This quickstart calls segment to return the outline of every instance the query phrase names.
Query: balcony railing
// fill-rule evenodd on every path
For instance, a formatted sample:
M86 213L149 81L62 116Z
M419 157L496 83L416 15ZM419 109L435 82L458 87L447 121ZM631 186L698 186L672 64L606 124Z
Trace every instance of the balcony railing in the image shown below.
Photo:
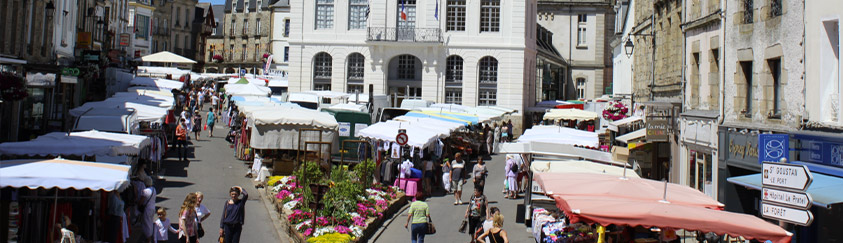
M411 42L436 43L442 43L441 32L439 28L417 28L373 27L369 27L368 30L367 41Z

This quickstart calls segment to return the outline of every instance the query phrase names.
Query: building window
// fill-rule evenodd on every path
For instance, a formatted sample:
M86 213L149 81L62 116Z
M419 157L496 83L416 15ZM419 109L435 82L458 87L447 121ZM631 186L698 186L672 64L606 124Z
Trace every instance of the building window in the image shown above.
M713 181L713 171L712 155L699 152L699 151L690 150L689 181L689 186L698 190L708 195L713 196L713 189L712 185Z
M261 27L261 19L259 18L256 19L256 24L255 35L260 35L261 29L262 25Z
M316 0L316 29L329 29L333 28L334 0Z
M322 52L317 54L314 58L314 90L331 90L330 86L332 71L332 57L328 53Z
M752 23L753 23L753 0L740 0L742 1L743 13L743 23L747 24Z
M770 0L770 12L771 16L781 16L783 12L782 11L782 0Z
M587 46L587 15L585 14L579 14L578 17L578 25L577 30L578 28L577 37L578 35L577 42L577 46Z
M349 55L347 65L348 78L347 83L347 93L363 93L364 85L364 74L365 58L362 54L358 53L354 53Z
M244 62L247 58L247 46L248 45L244 44L242 46L242 55L241 60L244 60Z
M462 88L445 88L445 102L443 103L450 104L456 104L461 105L462 103Z
M232 19L231 24L230 31L230 35L233 36L235 35L236 27L236 20L234 19Z
M500 32L500 0L481 0L480 25L480 32Z
M147 40L149 39L149 33L150 17L142 15L137 15L135 19L136 21L136 39L140 39Z
M366 13L368 9L368 5L367 0L349 0L349 29L365 29L366 25Z
M173 15L174 21L175 26L181 26L180 24L181 22L179 17L178 17L178 13L182 12L180 11L182 10L178 7L176 8L176 12L177 14L175 15Z
M290 29L290 19L285 19L284 22L284 27L285 25L284 32L284 37L289 37Z
M739 64L743 75L743 79L745 87L744 94L745 98L744 103L744 110L741 112L747 117L751 117L752 115L753 86L753 75L752 71L753 61L740 61Z
M249 29L249 24L248 19L244 19L244 24L242 33L245 34L246 34L248 29Z
M399 38L414 38L414 33L416 17L416 0L398 0L399 4L397 8L398 21L397 26L399 30ZM406 15L406 19L401 17L402 15Z
M708 80L709 84L709 109L715 109L719 107L719 95L720 91L719 84L720 70L719 63L720 59L719 54L719 49L711 49L710 67L709 78Z
M576 82L577 94L577 98L580 99L585 99L586 87L586 79L584 78L577 78Z
M448 84L460 86L463 80L463 59L459 56L453 55L455 56L449 56L446 61L446 86L450 86Z
M466 15L466 0L448 0L447 3L446 31L465 31Z
M257 12L261 12L260 11L262 7L262 0L257 0L256 9Z
M772 117L779 118L782 112L783 98L783 93L781 82L781 61L780 57L775 59L770 59L767 61L771 76L772 80L773 96L772 103L773 101L772 110Z
M701 77L700 68L700 52L694 52L691 56L691 63L690 84L690 100L689 104L690 108L694 109L699 107L700 97L700 75Z
M289 52L290 48L289 46L285 46L284 49L284 62L288 62L289 60Z
M497 104L496 101L497 99L496 88L485 88L481 87L479 90L478 95L478 105L481 106L493 106Z
M244 0L243 13L248 13L249 11L249 6L248 8L250 1L248 0Z
M254 52L254 57L256 61L259 61L262 56L259 52L260 48L260 44L255 44L253 54Z
M484 84L496 84L497 80L498 72L498 62L495 58L487 56L481 59L479 63L479 83Z
M227 50L230 54L228 55L229 59L229 60L233 60L235 58L234 55L235 48L233 44L231 44L229 50ZM165 47L166 49L166 46Z
M821 91L820 104L820 120L823 122L839 123L843 118L843 112L840 112L840 107L843 107L841 100L840 82L843 81L840 77L840 40L839 29L840 31L839 19L830 19L822 21L820 28L819 46L819 61L820 65L819 70L820 84L817 88Z
M403 80L415 80L415 68L416 62L415 64L416 58L411 55L400 55L398 61L398 79Z

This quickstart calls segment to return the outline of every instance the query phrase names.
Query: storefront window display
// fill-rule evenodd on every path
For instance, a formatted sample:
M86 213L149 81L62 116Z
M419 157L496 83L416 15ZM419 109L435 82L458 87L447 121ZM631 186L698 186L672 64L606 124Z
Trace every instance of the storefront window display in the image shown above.
M690 161L689 170L689 186L698 190L709 196L713 196L714 192L713 191L712 155L709 153L705 153L698 151L690 150L689 163Z

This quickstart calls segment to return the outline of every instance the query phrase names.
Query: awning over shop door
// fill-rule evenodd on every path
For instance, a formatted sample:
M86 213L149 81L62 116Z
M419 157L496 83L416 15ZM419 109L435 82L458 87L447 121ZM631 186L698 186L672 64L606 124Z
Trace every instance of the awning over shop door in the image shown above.
M834 204L843 203L843 193L841 193L841 188L843 188L843 178L817 173L813 173L813 181L809 188L806 191L811 195L814 205L827 208ZM734 184L757 190L761 190L762 186L762 173L754 174L727 178L727 181Z
M628 133L618 137L616 137L616 140L627 144L631 141L635 141L634 140L643 138L646 134L646 129L640 129L633 132Z

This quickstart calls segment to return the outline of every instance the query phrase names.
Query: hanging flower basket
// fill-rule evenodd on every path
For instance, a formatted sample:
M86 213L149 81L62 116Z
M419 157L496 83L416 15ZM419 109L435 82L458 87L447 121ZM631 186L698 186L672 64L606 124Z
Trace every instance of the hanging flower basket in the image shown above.
M221 63L223 61L223 57L220 55L214 55L212 59L216 62L219 63Z
M20 76L10 72L0 72L0 95L4 101L18 101L23 99L27 97L28 95L25 84L25 79Z
M629 110L622 102L618 101L611 101L607 103L606 107L602 113L603 118L608 120L615 121L628 117L627 114Z

